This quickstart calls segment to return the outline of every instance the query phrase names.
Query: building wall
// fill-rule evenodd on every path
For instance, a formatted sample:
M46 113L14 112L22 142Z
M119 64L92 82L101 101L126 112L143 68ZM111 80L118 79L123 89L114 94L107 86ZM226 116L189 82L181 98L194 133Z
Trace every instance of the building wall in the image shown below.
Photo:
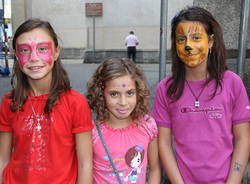
M61 44L64 49L69 51L64 57L71 53L68 57L74 57L74 50L80 53L85 50L91 50L93 47L93 17L85 17L85 3L99 2L103 3L103 16L95 18L95 50L125 50L124 39L132 29L138 37L140 43L137 49L144 52L153 51L158 52L159 48L160 30L160 1L150 0L62 0L45 0L41 1L35 0L14 0L12 3L12 13L13 31L25 20L31 17L36 17L49 20L62 40ZM187 6L195 5L203 7L209 10L215 17L221 25L224 33L224 38L227 49L230 50L229 57L237 57L239 29L241 6L241 0L223 0L219 1L215 0L168 0L167 23L167 48L170 49L170 23L173 16L181 9ZM249 24L247 45L250 50L250 22ZM250 58L250 52L247 52L248 56Z
M221 1L215 0L209 0L211 1L203 0L194 0L194 5L200 6L205 8L211 12L220 24L223 30L223 34L225 43L227 49L237 49L238 47L239 28L240 24L241 8L241 0L219 0ZM250 48L250 34L248 34L248 48ZM248 32L250 32L250 27L248 27Z
M160 1L150 0L98 0L47 0L39 1L25 0L16 0L12 2L12 11L13 31L26 19L33 17L49 20L63 41L61 45L65 48L80 48L84 49L93 47L93 17L85 17L85 3L99 2L103 3L103 16L95 18L95 45L96 49L125 49L124 40L129 31L133 30L138 37L140 42L138 49L147 50L158 50L160 37L159 33L160 19ZM180 9L187 5L192 5L193 0L168 0L168 21Z

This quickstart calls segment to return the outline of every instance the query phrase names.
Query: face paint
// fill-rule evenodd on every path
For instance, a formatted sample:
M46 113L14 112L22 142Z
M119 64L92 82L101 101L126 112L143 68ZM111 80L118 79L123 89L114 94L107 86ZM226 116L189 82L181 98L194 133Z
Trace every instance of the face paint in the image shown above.
M23 69L23 67L31 58L33 61L36 60L36 56L37 57L42 60L46 62L50 65L52 64L52 53L53 55L52 43L50 42L45 42L37 43L31 42L31 44L27 43L21 44L17 44L17 56L21 66Z
M30 56L31 48L29 44L17 44L17 56L21 67L22 69L24 65L30 60Z
M123 89L125 86L126 88L126 84L122 84Z
M202 62L207 60L208 52L208 45L209 43L208 36L202 24L198 22L186 21L187 22L183 22L179 23L176 29L176 43L177 53L179 57L187 66L192 67L198 66Z

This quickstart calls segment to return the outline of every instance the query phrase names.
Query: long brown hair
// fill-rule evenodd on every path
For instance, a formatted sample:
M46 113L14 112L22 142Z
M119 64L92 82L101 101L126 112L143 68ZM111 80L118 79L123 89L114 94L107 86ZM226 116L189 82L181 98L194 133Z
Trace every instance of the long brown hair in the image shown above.
M200 22L204 27L208 36L214 35L213 37L214 41L213 45L208 56L207 65L207 70L210 76L205 85L209 83L211 80L215 79L216 83L214 91L210 98L214 97L216 93L219 86L222 88L221 82L223 75L224 71L227 70L226 61L226 51L224 43L223 38L222 30L219 24L212 15L211 13L204 9L199 7L191 7L186 9L181 10L172 20L171 25L171 46L172 68L172 75L167 82L168 84L170 81L170 85L167 91L167 96L174 102L178 100L181 96L183 92L184 88L185 78L185 65L178 56L176 49L176 29L178 24L183 21L191 21Z
M14 56L14 60L13 73L11 79L11 83L12 89L11 93L7 97L11 99L12 101L10 105L10 109L14 112L18 110L23 110L22 106L26 102L30 88L29 82L28 82L26 74L24 74L20 68L19 63L17 60L16 56ZM49 96L46 102L46 105L43 111L47 114L52 111L52 107L56 104L60 97L60 92L66 92L70 90L70 82L67 74L62 65L60 56L54 63L52 71L52 83L51 81ZM53 40L55 47L58 47L58 39L57 35L52 27L49 22L38 19L29 19L19 26L14 35L12 44L14 51L16 48L16 42L19 36L25 33L33 30L39 28L44 30L50 35Z
M109 119L109 112L106 103L104 93L105 83L110 80L126 75L130 75L136 84L137 103L135 108L131 114L132 119L135 120L139 118L144 117L144 115L149 114L149 89L148 91L146 80L143 74L139 69L134 63L134 62L126 58L108 58L103 61L98 67L91 78L88 80L87 85L88 90L87 93L87 99L92 110L96 113L96 117L97 121L101 121Z

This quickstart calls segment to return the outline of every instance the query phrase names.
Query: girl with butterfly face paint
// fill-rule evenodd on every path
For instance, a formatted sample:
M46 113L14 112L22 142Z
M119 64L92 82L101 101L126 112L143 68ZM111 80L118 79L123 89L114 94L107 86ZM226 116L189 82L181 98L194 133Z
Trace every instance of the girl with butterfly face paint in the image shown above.
M0 112L0 183L12 184L21 183L31 184L36 183L65 183L69 184L82 183L87 184L92 182L92 157L91 130L93 126L91 122L91 113L86 98L71 88L69 79L66 72L63 67L59 56L60 52L60 48L56 34L51 26L49 22L43 21L39 19L30 19L25 22L17 29L13 38L13 47L15 54L13 72L11 83L13 88L12 91L5 95L2 101Z
M228 70L226 64L226 54L221 27L209 11L199 7L190 7L180 11L172 20L171 37L172 75L164 79L158 84L155 95L152 115L155 119L158 125L159 131L159 152L164 169L172 183L184 184L203 183L223 184L240 183L242 178L249 158L250 140L250 132L249 128L250 114L250 106L246 90L239 76ZM176 152L175 156L172 145L172 137Z

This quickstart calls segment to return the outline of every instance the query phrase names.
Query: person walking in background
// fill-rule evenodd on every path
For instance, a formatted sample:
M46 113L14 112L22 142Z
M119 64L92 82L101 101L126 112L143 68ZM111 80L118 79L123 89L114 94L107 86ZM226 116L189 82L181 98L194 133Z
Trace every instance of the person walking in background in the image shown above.
M161 179L161 173L158 152L158 144L157 140L158 130L154 120L150 115L149 104L149 91L147 87L145 78L142 73L130 59L124 58L110 58L103 61L96 70L92 77L87 84L88 91L87 98L90 106L96 114L95 126L92 132L93 145L94 175L94 184L115 183L138 183L146 183L147 164L149 164L149 173L148 184L159 184ZM105 145L108 151L104 150ZM106 143L103 147L103 141Z
M127 58L132 59L135 63L136 61L136 47L139 43L138 38L135 36L133 31L130 31L130 34L126 37L125 42L126 47L127 45Z
M156 90L152 114L158 124L159 130L159 150L160 156L164 169L172 183L184 184L240 184L249 159L250 139L249 120L250 122L250 106L246 90L242 81L239 76L227 69L226 62L226 54L221 27L211 14L211 13L204 9L199 7L190 7L179 12L172 20L171 44L172 68L172 75L162 80L158 85ZM172 145L172 134L174 138L174 144L176 151L175 156Z
M0 110L0 183L9 184L24 183L22 184L45 183L53 184L58 183L76 184L74 183L88 184L92 183L92 152L91 131L93 127L91 119L91 113L86 98L71 88L68 76L62 65L60 58L60 45L59 47L57 36L49 22L43 21L39 19L29 19L19 26L15 33L13 40L14 58L13 75L11 79L12 90L3 97Z

